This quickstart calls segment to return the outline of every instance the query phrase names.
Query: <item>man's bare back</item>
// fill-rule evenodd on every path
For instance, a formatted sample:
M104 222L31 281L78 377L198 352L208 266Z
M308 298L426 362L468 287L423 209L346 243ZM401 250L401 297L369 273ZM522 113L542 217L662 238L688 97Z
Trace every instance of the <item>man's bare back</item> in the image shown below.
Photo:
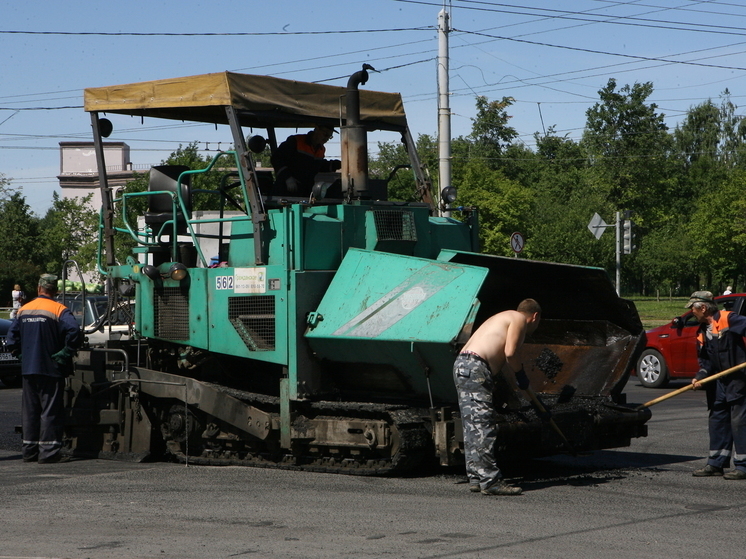
M509 371L513 373L521 368L521 364L518 358L518 352L524 341L526 334L534 332L539 322L539 313L529 314L513 310L506 310L490 317L474 333L463 348L461 352L471 352L477 354L488 363L494 375L507 364Z

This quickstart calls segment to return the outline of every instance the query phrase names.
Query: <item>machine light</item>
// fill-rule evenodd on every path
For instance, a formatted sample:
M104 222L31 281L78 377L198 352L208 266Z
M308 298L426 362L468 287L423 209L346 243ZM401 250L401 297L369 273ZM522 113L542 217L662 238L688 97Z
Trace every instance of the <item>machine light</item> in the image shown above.
M156 281L160 279L160 274L159 269L154 266L150 265L146 265L142 267L142 273L151 279L151 280Z
M168 275L172 280L179 281L183 280L187 275L188 271L185 265L181 263L173 263L169 269Z
M110 120L103 118L98 121L98 127L100 135L104 138L108 138L111 134L113 130L113 126Z
M247 143L247 148L254 153L258 154L263 152L266 147L267 143L266 139L259 135L255 135L248 138Z
M457 189L452 186L448 186L443 188L441 192L441 198L443 202L447 205L452 203L456 200L457 196Z

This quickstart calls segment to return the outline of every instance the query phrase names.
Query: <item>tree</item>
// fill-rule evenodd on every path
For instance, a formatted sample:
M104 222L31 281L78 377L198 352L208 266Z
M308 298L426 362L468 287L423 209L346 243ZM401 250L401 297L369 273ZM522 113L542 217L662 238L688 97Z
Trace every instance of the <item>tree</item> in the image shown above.
M721 145L720 156L723 162L727 167L732 168L738 166L743 166L746 161L746 119L742 116L735 113L737 107L731 102L729 89L728 91L727 87L721 95L722 102L720 108L721 136Z
M703 160L715 161L718 157L718 153L722 132L721 128L720 111L709 98L707 101L689 109L683 123L677 126L673 133L674 140L676 149L688 168Z
M472 143L472 157L482 157L490 161L490 167L495 168L499 165L499 158L518 135L514 127L508 126L508 122L512 117L508 115L506 109L516 101L511 97L504 97L499 101L490 101L484 96L477 96L476 101L477 116L472 119L472 131L469 137Z
M645 292L653 292L662 288L670 292L685 293L690 293L699 287L697 279L698 274L696 254L690 228L683 223L672 222L667 225L653 230L646 236L644 245L640 248L636 258L636 263L642 271L642 278Z
M385 142L378 142L378 156L369 160L369 169L370 177L381 180L387 180L398 166L410 164L403 143ZM406 173L399 169L393 176L388 185L388 196L390 200L411 201L415 192L415 182L411 173Z
M618 210L634 210L642 222L648 217L648 211L667 199L670 193L665 179L670 176L668 161L671 145L671 139L668 133L663 114L657 111L657 105L645 103L653 90L653 83L626 85L616 92L616 80L610 79L605 87L598 92L602 101L587 110L587 123L582 142L593 167L600 180L599 185Z
M490 169L483 159L473 159L468 164L464 175L457 184L460 205L478 207L479 213L481 241L483 252L499 255L512 255L509 240L512 232L525 230L531 206L531 192L515 182L505 178L501 171Z
M746 275L746 201L742 195L746 186L746 171L736 170L716 189L702 193L689 223L690 235L693 240L692 262L707 286L714 281L725 281Z
M38 233L38 218L32 214L21 192L10 188L10 181L0 177L0 254L4 255L0 261L0 288L9 295L14 284L19 283L30 297L34 295L36 283L42 271L39 260L37 248L39 244Z
M409 155L403 142L378 142L378 156L369 160L369 173L371 178L384 180L389 179L388 186L388 200L407 201L420 201L416 188L414 170L400 167L410 165ZM421 159L421 164L425 167L430 178L437 185L437 149L435 139L427 135L419 135L416 144L417 153Z
M555 261L572 264L597 266L612 270L614 266L614 235L607 232L598 240L589 231L587 227L594 212L606 217L608 222L615 213L607 201L580 172L576 173L558 173L553 180L547 175L546 182L535 189L532 210L533 219L530 220L527 235L532 241L526 243L526 256L533 259Z
M99 212L93 209L90 203L93 193L81 198L61 198L55 191L52 206L39 224L40 237L46 240L41 247L40 256L43 260L45 270L61 270L65 260L75 260L83 273L96 270L97 244L97 238L99 218ZM68 275L70 279L78 282L78 278Z
M4 174L0 173L0 202L6 201L11 195L14 191L11 186L11 181Z

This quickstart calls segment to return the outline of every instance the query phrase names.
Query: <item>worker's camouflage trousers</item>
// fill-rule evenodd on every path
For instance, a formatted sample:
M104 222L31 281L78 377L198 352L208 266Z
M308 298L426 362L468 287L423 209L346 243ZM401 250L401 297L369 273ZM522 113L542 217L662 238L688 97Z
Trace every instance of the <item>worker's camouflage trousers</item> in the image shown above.
M469 354L460 354L454 365L454 381L457 389L463 428L464 444L467 476L471 485L478 484L482 489L486 489L498 481L502 476L495 459L495 448L497 433L497 424L492 395L494 383L491 373L486 363L477 357Z

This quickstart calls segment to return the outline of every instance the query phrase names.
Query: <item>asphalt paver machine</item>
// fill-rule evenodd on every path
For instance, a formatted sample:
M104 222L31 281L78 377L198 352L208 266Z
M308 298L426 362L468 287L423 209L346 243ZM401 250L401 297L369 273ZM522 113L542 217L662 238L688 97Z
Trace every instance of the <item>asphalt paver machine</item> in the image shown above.
M135 297L135 331L131 339L79 351L66 391L66 446L75 454L135 460L170 458L200 464L241 464L363 474L402 472L430 463L452 465L463 461L462 431L452 373L455 356L472 331L488 317L531 296L543 306L543 323L524 347L524 365L534 390L577 452L630 445L631 438L645 436L649 412L625 405L623 389L645 333L633 304L618 297L604 270L479 254L477 208L462 208L463 220L441 216L409 130L400 95L363 89L369 77L366 68L350 77L345 88L227 72L85 90L85 109L91 117L102 198L99 267L111 292ZM110 114L212 124L225 130L233 149L219 152L204 170L162 165L150 170L148 191L131 192L112 189L107 183L104 136L111 132ZM277 149L278 137L320 124L340 130L341 171L319 175L311 195L303 197L274 196L272 171L256 166L256 151ZM495 400L500 418L498 450L502 455L544 456L568 451L566 442L539 417L531 401L507 379L498 378ZM388 201L386 180L369 177L367 135L377 129L401 134L420 201L409 203ZM219 177L211 189L195 187L209 174ZM197 195L210 208L196 212L191 204Z

